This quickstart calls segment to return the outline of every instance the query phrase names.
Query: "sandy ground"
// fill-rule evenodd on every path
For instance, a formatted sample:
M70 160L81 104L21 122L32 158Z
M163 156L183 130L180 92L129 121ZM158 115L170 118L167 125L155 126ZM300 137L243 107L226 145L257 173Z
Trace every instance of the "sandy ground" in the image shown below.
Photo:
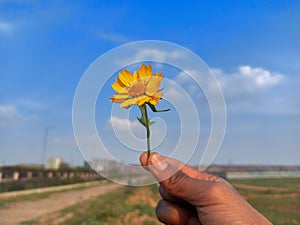
M260 191L269 190L278 190L282 191L287 190L286 188L274 187L266 186L262 186L252 185L246 184L234 183L233 186L237 188L243 188L255 190L262 190Z
M6 207L0 210L0 225L12 225L19 224L25 221L39 221L39 224L43 224L43 221L52 221L51 224L55 225L64 220L69 218L67 213L65 216L63 216L67 218L62 218L58 217L59 211L69 206L77 204L83 201L89 200L96 196L107 193L111 191L115 191L123 186L116 184L112 183L114 184L109 184L92 187L80 190L72 190L59 193L55 193L46 198L32 201L20 202L10 204Z

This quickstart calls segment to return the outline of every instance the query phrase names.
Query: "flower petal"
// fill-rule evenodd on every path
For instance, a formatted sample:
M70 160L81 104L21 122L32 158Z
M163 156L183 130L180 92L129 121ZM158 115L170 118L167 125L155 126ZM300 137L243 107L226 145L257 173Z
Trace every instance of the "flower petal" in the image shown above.
M146 93L146 94L151 96L158 92L160 87L161 82L163 77L157 76L153 76L155 77L151 77L151 80L150 78L147 84Z
M150 102L150 104L154 105L158 104L158 100L154 99L152 99L148 102Z
M158 92L156 93L150 97L157 99L158 100L162 98L163 94L162 92Z
M119 74L120 81L125 85L128 86L134 81L134 77L132 75L129 71L124 69L125 70L122 70Z
M130 97L130 95L128 94L124 94L120 93L122 94L116 94L115 93L114 98L121 99L126 99Z
M139 73L136 71L135 70L133 76L135 80L141 79L140 78Z
M152 75L152 66L150 65L146 66L145 64L142 64L138 71L131 73L127 70L123 69L119 74L119 78L116 79L115 83L112 84L112 88L117 92L110 101L118 103L121 103L120 108L128 108L132 106L132 105L136 105L141 106L148 102L154 105L157 104L164 94L160 92L159 93L160 85L164 74L156 72Z
M112 84L112 87L116 92L123 93L127 92L127 90L125 86L119 79L120 78L117 78L115 83Z
M111 103L112 102L119 103L123 102L123 100L121 100L114 98L110 98Z
M111 100L110 101L112 102L121 103L128 99L130 96L129 94L123 93L125 94L121 93L119 94L114 94L114 97L109 99Z
M141 106L145 104L145 103L150 101L151 99L151 97L147 96L141 96L138 98L137 105L140 106Z
M149 66L148 64L148 68L145 64L141 64L143 65L139 68L138 74L139 73L140 78L144 78L149 77L152 75L152 68L151 63Z
M122 87L126 87L126 85L122 83L123 82L119 79L121 78L116 78L116 82Z
M152 76L156 76L163 77L162 71L159 75L158 72L154 72L156 73Z
M120 107L123 108L128 108L135 104L136 104L137 98L131 98L129 99L128 99L121 103Z

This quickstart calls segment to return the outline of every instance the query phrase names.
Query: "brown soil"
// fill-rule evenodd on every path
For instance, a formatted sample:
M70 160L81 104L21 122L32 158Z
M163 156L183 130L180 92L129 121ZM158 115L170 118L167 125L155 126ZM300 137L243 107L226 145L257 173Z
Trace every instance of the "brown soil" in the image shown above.
M243 188L255 190L263 190L261 191L268 190L282 190L280 191L286 190L286 188L272 187L266 186L262 186L250 185L246 184L234 183L233 186L237 188Z
M109 218L105 225L112 225L110 224L119 225L124 225L143 224L148 224L159 225L163 224L159 222L156 217L153 217L147 214L141 214L140 210L138 209L134 209L134 210L127 213L124 217L118 218ZM135 193L134 194L129 196L126 200L126 204L133 205L147 205L153 207L153 211L156 206L159 198L159 195L153 195L153 194L149 188L144 187L144 188L137 189Z
M126 203L131 204L139 204L148 205L152 207L156 207L157 203L157 201L152 198L148 197L152 194L150 190L145 188L143 189L139 189L135 194L130 196L127 200Z
M51 225L55 225L60 223L69 218L73 216L71 213L64 215L60 215L59 211L69 206L77 204L84 201L89 200L99 195L103 194L122 188L122 186L117 184L107 184L88 188L80 190L73 190L59 193L55 193L46 198L33 201L29 201L13 203L8 205L4 208L0 210L0 225L12 225L19 224L25 221L37 221L38 224L46 224L42 221L51 221Z
M140 211L137 209L135 210L130 212L125 216L124 220L124 224L145 224L146 222L157 225L160 224L155 218L151 217L150 216L145 214L143 215L139 215Z

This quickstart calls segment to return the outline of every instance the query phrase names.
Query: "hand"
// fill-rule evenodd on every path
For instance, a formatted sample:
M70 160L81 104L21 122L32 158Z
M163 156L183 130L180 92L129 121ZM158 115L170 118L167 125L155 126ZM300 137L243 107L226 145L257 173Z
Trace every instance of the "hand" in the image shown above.
M165 224L178 225L231 225L235 224L248 225L262 225L271 224L268 220L243 199L231 185L221 178L199 171L176 160L153 153L147 159L147 153L143 153L140 157L140 161L143 166L150 171L159 182L160 186L159 191L162 198L159 202L156 209L156 214L159 220Z

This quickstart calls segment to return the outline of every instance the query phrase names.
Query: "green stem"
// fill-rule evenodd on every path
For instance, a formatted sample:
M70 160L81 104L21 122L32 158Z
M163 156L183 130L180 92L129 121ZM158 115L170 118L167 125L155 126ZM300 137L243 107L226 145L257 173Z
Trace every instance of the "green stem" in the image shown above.
M146 105L144 105L145 115L145 121L147 136L147 154L149 160L150 154L150 128L148 116L147 109Z

